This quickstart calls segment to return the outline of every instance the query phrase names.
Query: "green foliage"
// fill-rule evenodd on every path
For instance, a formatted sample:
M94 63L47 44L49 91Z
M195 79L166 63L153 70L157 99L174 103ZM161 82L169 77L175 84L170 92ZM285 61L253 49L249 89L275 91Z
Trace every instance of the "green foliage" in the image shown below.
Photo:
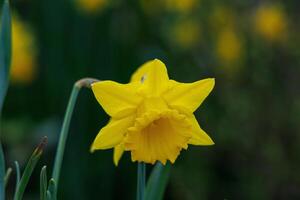
M1 86L0 93L0 112L1 112L8 85L9 79L9 75L11 59L11 18L9 4L8 0L6 0L4 3L2 10L1 26L0 33L0 88Z
M4 179L5 187L5 189L10 178L12 172L12 168L8 168L5 175Z
M73 112L78 95L79 92L81 88L79 87L75 84L71 93L70 99L68 104L66 112L61 131L56 154L55 159L53 171L52 176L57 184L58 184L60 173L61 168L63 159L64 151L69 130L71 120Z
M163 165L159 162L157 162L151 173L151 174L147 183L146 189L145 196L144 200L162 200L163 198L164 192L168 182L170 171L170 165L168 162L165 166Z
M137 168L138 166L137 175L137 200L143 200L144 198L145 187L146 181L146 164L142 162L139 162Z
M17 191L17 188L19 184L20 180L20 169L18 161L15 161L16 176L16 180L15 191Z
M47 142L47 138L45 136L42 141L34 151L29 160L24 171L19 183L17 184L17 188L15 193L14 200L21 200L23 196L25 190L29 180L34 169L42 154L44 148Z
M4 179L5 175L4 176L5 170L5 164L3 152L1 142L0 144L0 199L4 199L5 195L5 183Z
M1 24L0 35L0 120L1 118L1 112L8 85L10 64L11 56L11 21L9 4L8 0L6 0L4 3L2 10ZM5 197L5 183L4 179L5 169L5 164L3 150L2 151L1 137L0 140L0 199L4 199Z
M57 191L56 187L57 187L55 180L53 178L49 180L49 184L47 192L47 200L55 200L57 199L57 195L56 191Z
M85 87L86 88L90 88L90 85L94 82L98 81L97 79L89 78L84 78L80 80L79 80L74 84L70 97L67 107L62 127L60 134L57 148L56 153L53 170L52 174L53 184L55 183L55 187L52 188L52 184L51 186L49 182L49 188L51 198L54 198L54 193L56 198L57 189L59 181L60 174L66 143L68 136L71 121L74 109L77 99L79 93L81 89L81 88Z
M43 167L40 173L40 200L47 200L47 171L46 166L43 166Z

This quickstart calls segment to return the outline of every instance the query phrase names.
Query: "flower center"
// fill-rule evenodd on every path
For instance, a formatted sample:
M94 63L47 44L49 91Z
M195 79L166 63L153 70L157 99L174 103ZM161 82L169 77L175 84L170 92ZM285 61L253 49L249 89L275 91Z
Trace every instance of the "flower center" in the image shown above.
M181 114L174 110L166 109L161 111L155 110L149 110L136 119L134 126L128 129L127 136L125 140L125 149L131 152L133 161L141 161L149 163L153 163L158 160L164 164L168 159L173 163L176 159L183 147L185 150L187 147L188 141L190 138L190 126L185 116Z
M171 124L169 119L167 118L161 117L163 118L160 118L151 122L150 124L143 129L141 131L142 134L148 133L152 134L156 134L160 132L165 131L167 129L171 128L172 125Z

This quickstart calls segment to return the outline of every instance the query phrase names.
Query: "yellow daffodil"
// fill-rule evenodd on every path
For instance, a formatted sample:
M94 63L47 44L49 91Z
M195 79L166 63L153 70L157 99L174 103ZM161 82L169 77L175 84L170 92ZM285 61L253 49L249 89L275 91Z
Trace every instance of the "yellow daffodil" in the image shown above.
M217 56L220 61L220 63L222 63L226 65L232 65L236 63L240 58L242 53L242 43L236 32L232 29L228 28L222 31L221 31L216 41L217 41L216 46L216 52Z
M167 9L177 11L183 13L187 13L194 9L199 3L199 1L197 0L165 0L166 6Z
M142 9L145 13L146 14L154 17L158 15L158 13L162 12L162 11L164 7L164 2L160 0L150 0L152 1L146 0L140 0L139 2Z
M209 17L209 21L210 25L214 30L212 31L217 32L227 27L234 27L236 23L236 18L234 10L230 9L231 8L220 6L216 6Z
M277 5L265 5L258 8L254 16L254 30L263 37L267 40L274 41L278 41L284 38L287 32L287 19L285 14L281 6Z
M154 164L157 160L164 164L169 160L174 163L179 154L182 149L188 149L188 144L195 145L213 145L214 143L210 137L201 129L193 113L200 105L212 90L215 82L213 78L209 78L191 83L181 83L169 79L166 67L160 60L156 59L143 64L133 75L129 84L122 84L111 81L103 81L92 84L92 90L97 100L106 112L111 118L108 124L100 130L91 147L91 151L105 149L114 148L114 161L116 166L124 151L131 151L131 155L132 161L136 161Z
M169 12L174 12L180 14L188 14L190 13L198 7L200 2L199 0L150 0L152 1L146 0L141 0L140 3L142 8L147 14L155 16L155 14L166 11Z
M26 84L31 83L34 79L36 75L36 50L34 42L34 37L32 31L28 26L28 25L21 21L17 15L13 15L12 20L12 59L11 70L10 74L12 83L19 84Z

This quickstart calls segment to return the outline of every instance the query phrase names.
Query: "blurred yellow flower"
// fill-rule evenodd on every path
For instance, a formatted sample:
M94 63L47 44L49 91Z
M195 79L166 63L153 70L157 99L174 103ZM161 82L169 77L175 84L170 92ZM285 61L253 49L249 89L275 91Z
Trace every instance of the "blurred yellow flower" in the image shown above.
M216 53L219 60L223 65L232 65L236 63L240 58L242 53L242 43L236 32L234 30L230 28L226 28L220 32L216 41Z
M197 23L197 21L190 19L183 19L185 20L180 20L175 23L171 26L170 30L166 31L169 33L168 37L171 42L172 43L181 48L186 49L194 47L200 42L201 34L199 23Z
M140 5L143 11L146 14L152 17L152 18L159 17L165 10L165 0L140 0Z
M211 14L209 18L211 27L215 30L213 31L218 31L221 29L223 29L230 26L231 27L235 26L235 19L234 10L231 9L226 7L220 6L216 6L218 7L215 7Z
M286 33L287 25L287 19L285 14L283 11L282 7L278 5L263 5L257 9L255 14L254 17L254 24L256 32L261 35L266 39L271 41L280 40L284 38Z
M168 11L177 12L181 14L187 14L191 12L199 5L200 1L201 0L142 0L140 1L142 9L148 14L150 15L154 15L157 13L163 12L164 11Z
M166 6L167 9L184 13L190 12L192 10L197 6L200 1L198 0L165 0Z
M36 75L36 51L34 37L32 31L28 26L28 25L23 22L19 19L17 15L13 15L12 20L12 60L10 76L12 83L19 84L26 84L31 83L34 79Z
M76 1L79 8L81 10L84 12L93 14L101 10L107 6L108 2L107 0L74 0Z
M212 145L214 144L210 137L201 129L193 113L198 108L214 87L215 80L210 78L190 83L181 83L169 79L166 67L160 60L156 59L143 64L133 75L129 84L122 84L111 81L102 81L92 84L92 89L96 98L105 111L111 116L109 123L102 129L96 137L91 147L91 151L105 149L114 148L114 162L116 166L124 151L131 151L131 155L132 161L136 161L154 164L157 160L164 164L169 160L174 163L179 154L182 149L188 149L188 144L195 145Z

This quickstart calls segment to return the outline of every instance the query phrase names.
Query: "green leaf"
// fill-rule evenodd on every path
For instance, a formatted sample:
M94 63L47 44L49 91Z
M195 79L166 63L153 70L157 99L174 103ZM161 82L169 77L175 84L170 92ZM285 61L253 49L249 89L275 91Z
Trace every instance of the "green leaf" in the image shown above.
M145 196L145 200L162 200L163 198L164 192L169 178L170 170L170 164L166 164L165 166L158 162L155 166L148 180L146 188Z
M51 194L49 190L47 190L47 200L52 200L52 198Z
M47 142L47 137L44 137L40 144L38 146L34 151L29 160L18 185L17 184L17 189L14 198L14 200L21 200L23 196L24 192L29 180L32 173L36 165L42 154L44 148Z
M17 188L20 181L20 169L18 161L13 162L15 163L16 173L16 179L15 192L17 191Z
M15 161L16 175L16 185L19 184L20 180L20 169L18 161Z
M43 167L40 173L40 200L47 200L47 173L46 166L43 166Z
M5 189L6 187L8 182L11 174L12 172L12 168L8 168L5 175L4 179L5 185Z
M4 156L1 143L1 139L0 142L0 199L5 199L5 181L4 183L5 165Z
M11 59L11 20L9 4L8 0L5 0L2 10L1 26L0 31L0 112L1 112L8 85L9 79L9 75Z
M0 119L1 117L1 112L8 85L9 73L11 58L11 20L9 4L8 0L5 0L2 10L1 24L0 31ZM5 172L5 163L3 151L1 142L1 138L0 140L0 199L5 199L5 184L4 180Z
M49 181L49 184L47 192L47 200L54 200L58 199L55 197L57 197L56 190L56 183L54 179L52 177Z

